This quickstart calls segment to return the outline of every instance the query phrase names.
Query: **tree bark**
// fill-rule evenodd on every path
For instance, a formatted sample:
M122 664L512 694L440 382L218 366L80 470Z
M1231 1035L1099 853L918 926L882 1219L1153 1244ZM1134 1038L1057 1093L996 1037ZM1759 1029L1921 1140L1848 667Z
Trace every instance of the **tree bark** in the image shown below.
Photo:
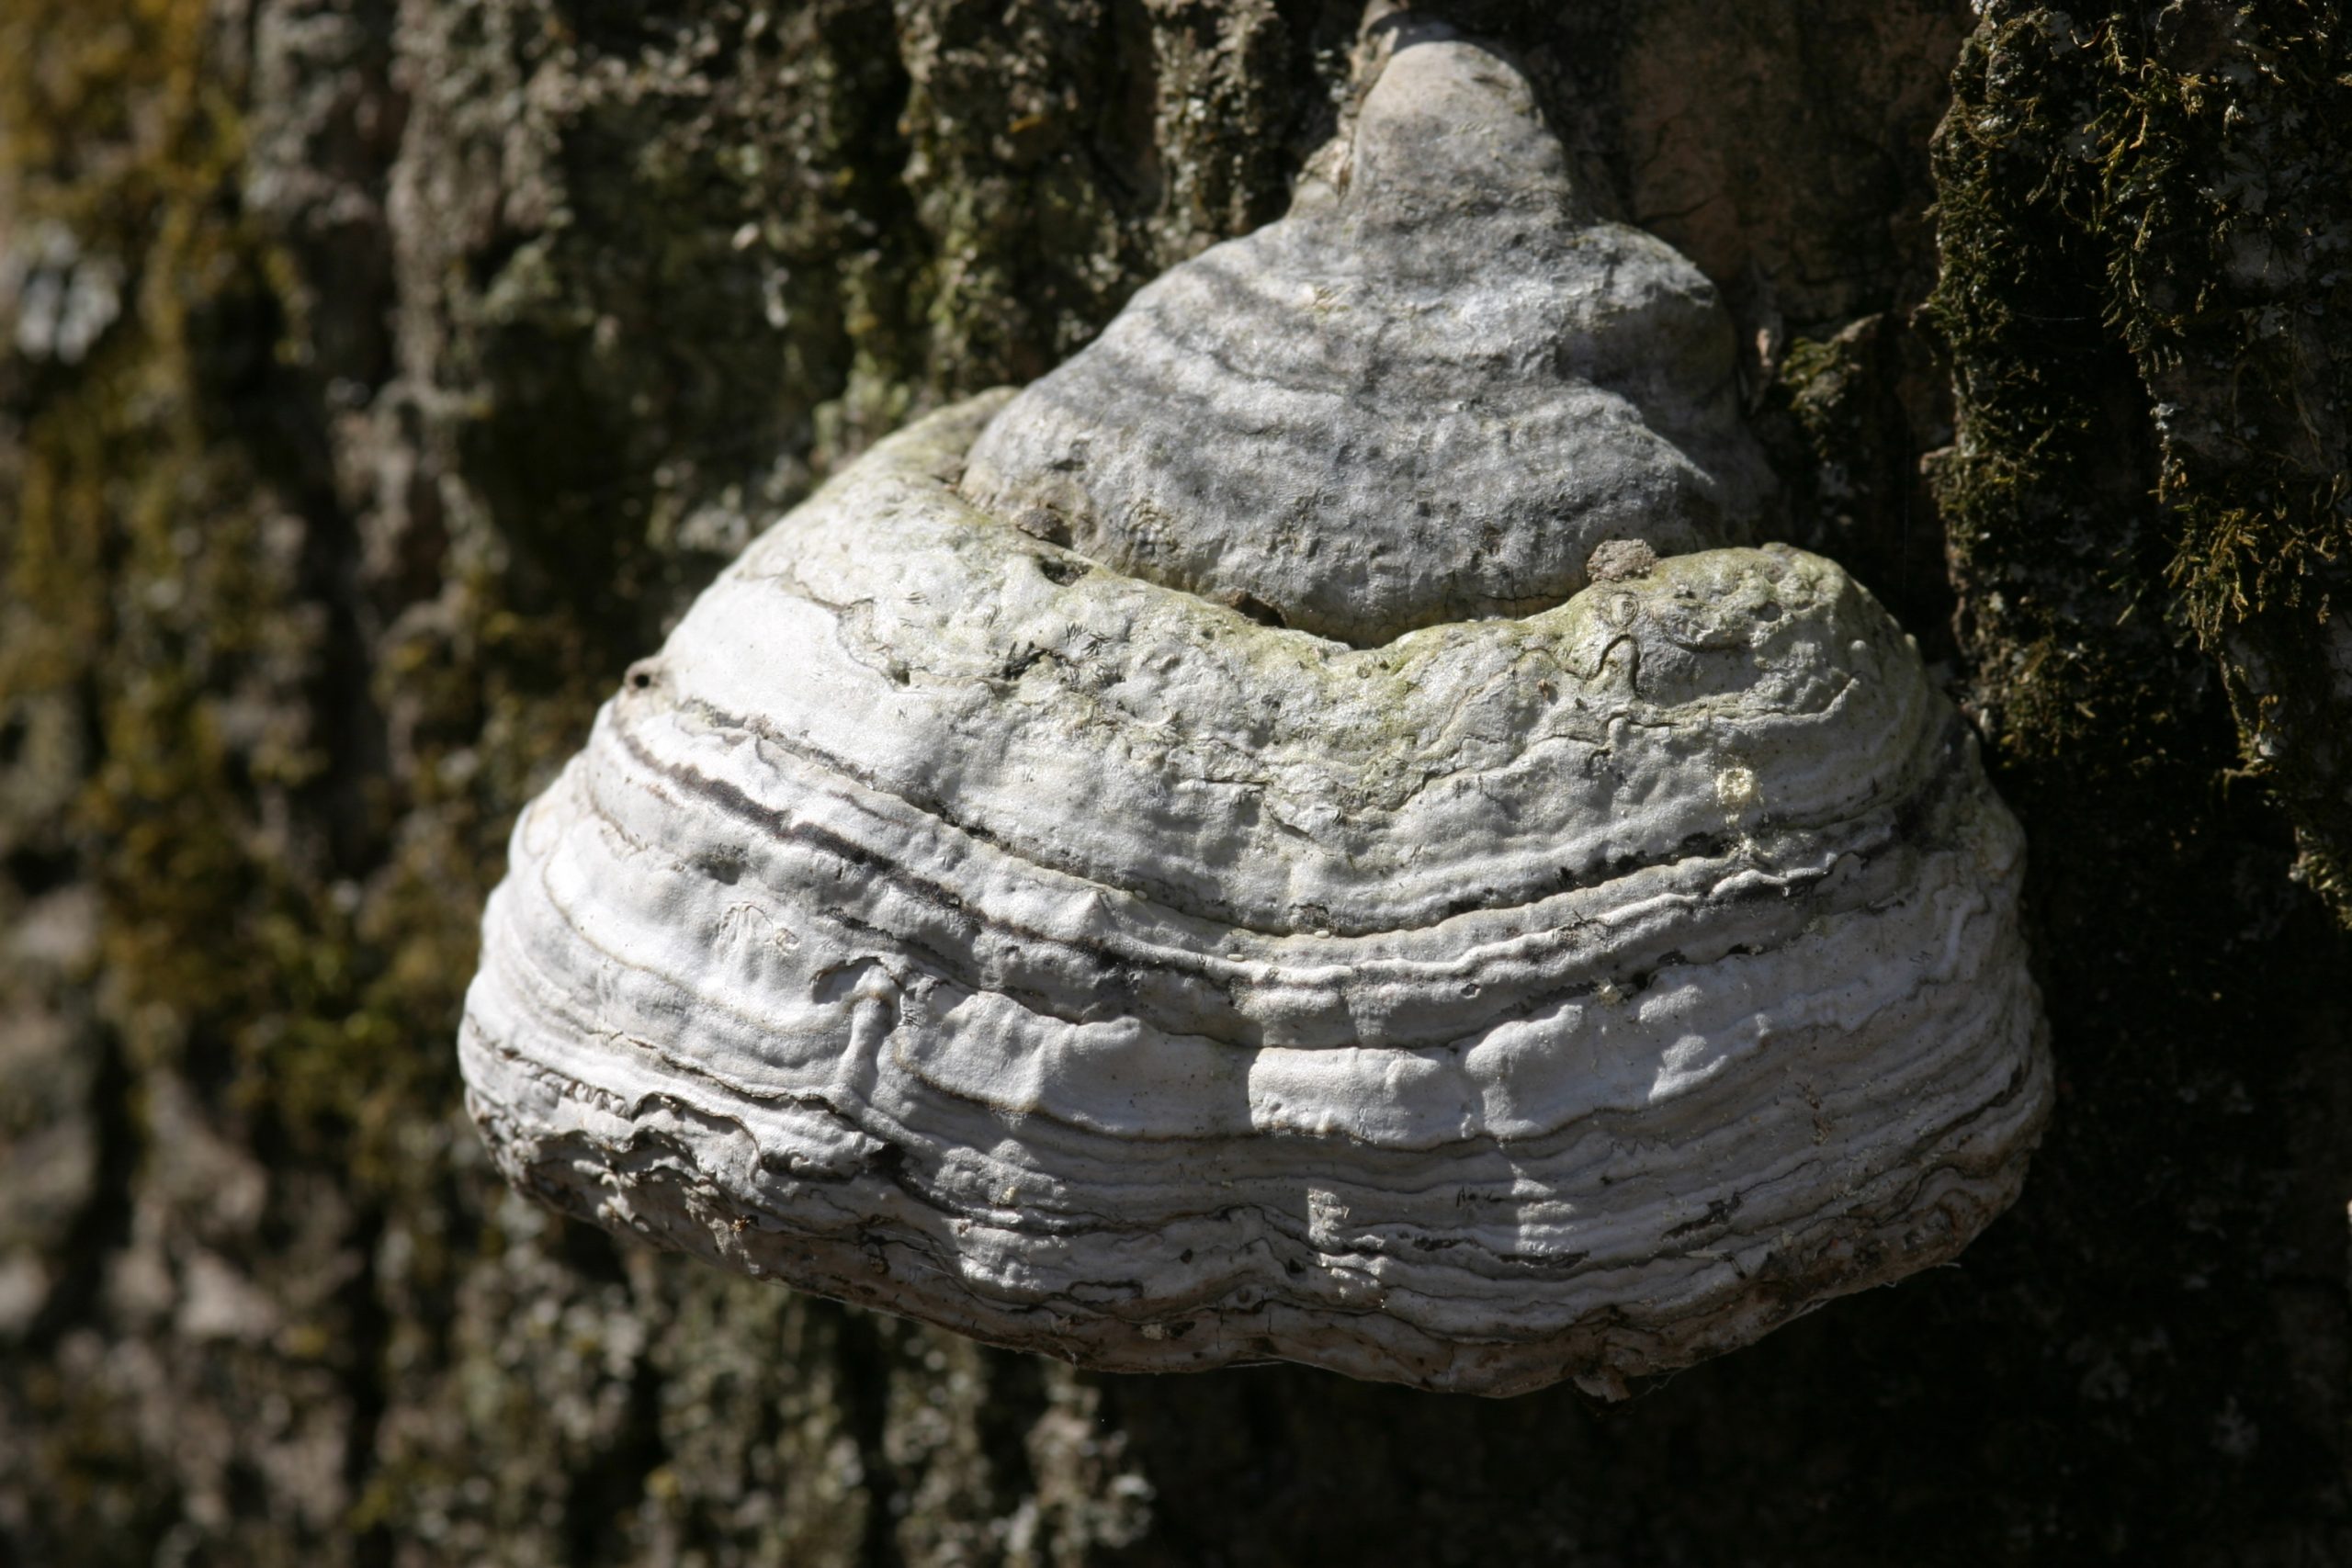
M595 705L746 538L907 414L1057 363L1160 268L1281 211L1289 180L1333 123L1360 12L1313 0L14 0L0 18L0 1562L932 1564L2352 1562L2347 1264L2352 1045L2352 678L2344 414L2352 331L2346 37L2335 6L2198 0L2072 14L2001 0L1677 0L1427 6L1518 54L1596 188L1700 264L1733 308L1749 408L1783 485L1782 536L1838 558L1895 611L1972 717L2032 847L2030 909L2063 1095L2022 1202L1953 1267L1847 1302L1610 1407L1565 1389L1496 1403L1414 1393L1287 1367L1158 1379L1093 1375L662 1257L547 1215L495 1181L462 1111L451 1042L513 812L580 743Z

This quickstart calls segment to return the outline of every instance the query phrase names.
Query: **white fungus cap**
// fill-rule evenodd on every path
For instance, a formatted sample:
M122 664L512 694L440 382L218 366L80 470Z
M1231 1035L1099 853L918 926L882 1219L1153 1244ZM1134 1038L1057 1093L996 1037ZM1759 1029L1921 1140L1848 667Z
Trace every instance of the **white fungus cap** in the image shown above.
M1598 1392L1743 1344L1820 1302L1948 1258L2016 1196L2052 1085L2017 919L2021 837L1901 629L1834 563L1782 547L1712 548L1700 499L1747 492L1745 437L1717 416L1704 376L1593 378L1595 333L1625 367L1653 329L1688 362L1693 287L1640 284L1657 310L1573 327L1583 243L1615 282L1689 272L1658 242L1591 222L1562 197L1443 202L1388 225L1430 255L1477 254L1476 224L1515 224L1540 283L1512 283L1506 251L1446 297L1442 273L1352 297L1393 316L1333 349L1311 307L1169 322L1233 288L1279 303L1321 248L1334 276L1369 276L1366 180L1413 153L1411 103L1442 101L1445 136L1548 141L1515 74L1482 50L1442 39L1404 49L1363 107L1351 190L1176 269L1056 378L945 410L885 442L752 545L601 713L587 748L518 822L462 1028L469 1102L509 1178L561 1208L742 1270L1106 1369L1161 1371L1280 1358L1424 1387L1502 1394L1571 1377ZM1455 510L1436 533L1381 503L1382 468L1333 449L1363 430L1305 371L1202 428L1116 389L1149 353L1191 355L1241 333L1219 375L1314 364L1339 386L1396 345L1407 395L1366 405ZM1267 519L1250 501L1292 458L1329 514L1287 510L1355 587L1323 595L1309 551L1246 547ZM1522 545L1560 571L1509 605L1477 600L1485 565ZM1208 567L1145 570L1131 557L1139 515ZM1600 435L1550 413L1517 427L1495 410L1581 408L1616 399ZM1366 620L1317 620L1376 579ZM1451 358L1419 326L1468 321ZM1412 425L1424 391L1443 383L1430 434ZM1464 547L1486 514L1504 546Z

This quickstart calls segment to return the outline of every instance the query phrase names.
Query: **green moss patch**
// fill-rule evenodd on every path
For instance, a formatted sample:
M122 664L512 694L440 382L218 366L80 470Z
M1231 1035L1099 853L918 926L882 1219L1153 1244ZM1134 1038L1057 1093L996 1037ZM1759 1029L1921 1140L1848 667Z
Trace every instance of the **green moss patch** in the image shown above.
M2352 921L2352 749L2338 739L2352 710L2339 617L2352 604L2352 499L2344 478L2352 322L2352 40L2335 6L2183 2L2160 8L2122 7L2102 17L2001 3L1988 7L1956 74L1956 101L1937 149L1944 271L1932 315L1951 349L1962 399L1962 438L1940 477L1978 648L2002 650L2007 667L1987 669L1985 692L2021 755L2042 753L2174 683L2138 673L2173 668L2186 641L2217 668L2236 718L2243 769L2265 780L2296 829L2300 875Z

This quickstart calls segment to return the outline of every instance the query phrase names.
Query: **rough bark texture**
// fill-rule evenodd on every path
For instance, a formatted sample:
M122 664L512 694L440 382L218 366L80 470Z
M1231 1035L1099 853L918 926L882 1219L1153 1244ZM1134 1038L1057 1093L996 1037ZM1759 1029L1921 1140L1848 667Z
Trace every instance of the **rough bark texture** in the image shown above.
M1845 561L1945 663L2031 840L2034 932L2064 1086L2023 1202L1951 1269L1848 1302L1607 1411L1565 1390L1498 1404L1414 1394L1292 1369L1159 1380L1087 1376L620 1246L503 1193L458 1108L451 1034L511 812L580 741L594 705L751 531L909 412L1057 363L1166 264L1270 217L1332 118L1357 15L1300 0L14 0L0 18L0 1559L280 1563L2330 1562L2352 1560L2344 1202L2352 1193L2346 883L2345 405L2346 34L2333 5L2178 3L2069 14L2026 6L1461 3L1434 10L1518 50L1596 184L1723 286L1796 537Z

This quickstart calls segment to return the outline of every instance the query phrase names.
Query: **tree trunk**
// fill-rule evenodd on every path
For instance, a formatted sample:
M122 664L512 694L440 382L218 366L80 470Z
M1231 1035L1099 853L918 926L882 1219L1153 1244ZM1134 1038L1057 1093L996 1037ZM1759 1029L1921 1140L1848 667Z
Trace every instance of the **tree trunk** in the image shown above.
M1096 1376L662 1257L545 1214L496 1182L462 1110L451 1042L512 815L580 743L595 705L746 538L908 413L1052 367L1168 264L1270 218L1335 116L1360 13L1312 0L11 0L0 18L0 1563L1736 1563L2352 1562L2346 1201L2352 1197L2352 750L2345 358L2352 350L2352 49L2335 5L2199 0L2081 13L1912 0L1461 1L1427 9L1516 52L1598 187L1713 276L1736 317L1748 406L1783 483L1782 536L1838 558L1894 610L1971 716L2032 845L2032 932L2064 1084L2023 1201L1953 1267L1851 1300L1608 1407L1565 1388L1501 1402L1419 1394L1290 1367L1162 1378Z

